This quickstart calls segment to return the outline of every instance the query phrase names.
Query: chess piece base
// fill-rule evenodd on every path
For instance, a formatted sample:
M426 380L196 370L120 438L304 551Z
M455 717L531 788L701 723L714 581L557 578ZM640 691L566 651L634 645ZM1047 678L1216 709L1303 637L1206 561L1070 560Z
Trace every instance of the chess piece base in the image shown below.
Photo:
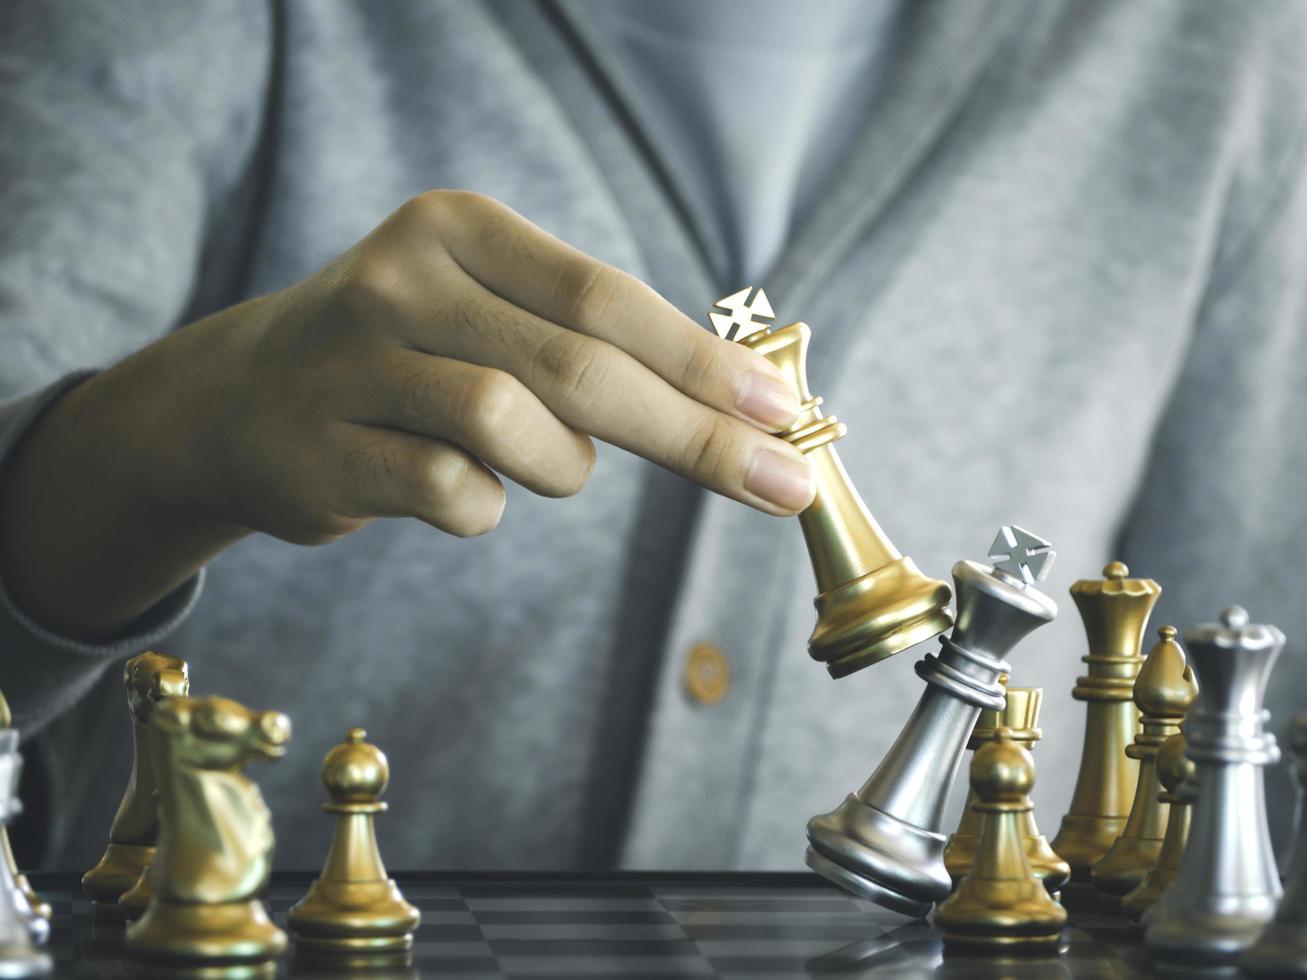
M0 980L41 976L50 973L53 967L53 961L46 952L29 948L11 947L0 945Z
M931 579L920 572L910 558L903 557L821 595L815 599L818 620L809 641L809 652L814 659L824 662L833 679L845 676L940 634L953 626L953 616L948 606L952 593L947 583Z
M144 870L154 858L156 848L152 846L119 844L110 842L100 861L82 876L82 885L85 893L95 904L115 906L123 894L134 886Z
M1307 975L1307 923L1288 921L1273 921L1263 932L1254 945L1244 952L1239 961L1242 971L1256 977L1278 977Z
M263 976L262 971L286 950L286 935L271 922L261 902L254 900L207 904L182 904L155 899L141 920L127 929L126 947L150 966L184 971L193 976ZM232 972L190 972L203 970Z
M148 867L142 871L135 884L120 896L117 906L120 913L126 920L134 922L144 915L153 897L153 892L149 883Z
M393 880L354 882L329 881L320 879L313 884L305 898L290 910L288 920L298 947L316 954L334 952L357 954L405 953L412 948L412 933L421 918L418 911L403 899Z
M916 918L925 918L933 904L948 896L952 884L941 858L946 838L894 818L850 794L836 811L811 818L807 827L810 844L805 857L809 867L840 886L885 907Z
M1274 913L1274 901L1267 904L1260 914L1250 909L1239 915L1218 915L1202 909L1184 909L1168 908L1163 916L1161 904L1156 905L1144 919L1146 942L1156 957L1176 963L1215 966L1235 965L1241 953L1256 940Z

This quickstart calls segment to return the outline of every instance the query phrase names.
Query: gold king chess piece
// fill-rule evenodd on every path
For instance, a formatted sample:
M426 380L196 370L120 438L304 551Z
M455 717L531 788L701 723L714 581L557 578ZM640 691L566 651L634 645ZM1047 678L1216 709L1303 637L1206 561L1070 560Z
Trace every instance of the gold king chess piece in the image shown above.
M336 817L335 831L321 876L312 884L307 894L290 910L288 919L299 953L364 965L378 959L407 957L412 947L413 933L420 921L420 912L404 900L395 882L387 876L376 841L374 816L387 808L380 798L390 780L387 758L379 748L366 742L363 728L349 729L345 742L329 750L323 762L322 778L330 799L322 808Z
M49 925L52 913L51 906L39 897L26 877L20 872L13 852L6 825L0 823L0 860L4 861L13 885L18 893L15 899L20 915L26 919L34 939L39 943L44 943L49 937ZM6 699L0 692L0 731L13 730L12 713Z
M1163 790L1158 795L1160 802L1168 806L1169 811L1164 838L1155 863L1137 887L1122 898L1122 910L1134 923L1140 923L1148 909L1152 907L1177 875L1187 840L1190 821L1190 800L1182 788L1187 781L1193 778L1195 767L1185 754L1185 740L1182 732L1171 736L1158 748L1155 762L1158 780Z
M1162 588L1151 579L1130 579L1127 566L1115 561L1104 569L1102 580L1078 580L1069 590L1082 618L1088 639L1087 674L1078 678L1071 696L1087 704L1082 758L1071 803L1051 847L1071 865L1072 879L1064 893L1063 901L1096 900L1098 895L1090 883L1091 869L1122 833L1132 804L1138 776L1138 763L1125 754L1126 746L1132 744L1137 728L1137 710L1132 700L1135 679L1141 664L1140 651L1144 629Z
M154 856L158 833L157 788L151 745L147 732L150 718L159 705L167 699L186 696L189 691L188 665L183 659L147 651L127 661L123 673L133 732L133 765L129 781L111 826L108 845L100 861L82 877L82 885L97 915L118 917L120 899L142 879L144 871Z
M172 698L155 709L149 722L159 794L159 841L148 872L154 897L142 918L127 927L126 947L153 971L168 976L266 977L275 974L275 959L285 951L286 937L270 920L260 900L269 878L273 837L270 815L257 786L241 771L251 761L281 758L291 734L289 719L275 711L254 712L226 698Z
M1160 746L1178 732L1185 714L1197 693L1197 686L1172 626L1163 626L1158 630L1159 640L1150 651L1140 670L1134 686L1134 701L1142 714L1141 729L1125 752L1128 757L1138 762L1138 778L1133 803L1122 834L1102 858L1091 868L1091 880L1096 888L1108 895L1120 896L1136 888L1157 861L1167 826L1170 806L1160 798L1162 787L1157 775L1156 759Z
M1043 691L1037 688L1019 688L1007 687L1004 710L983 709L966 748L974 752L995 739L998 729L1008 729L1010 739L1029 750L1043 735L1037 726ZM1032 806L1018 817L1021 838L1033 873L1043 881L1048 892L1055 897L1071 876L1069 866L1053 850L1037 826ZM979 798L972 788L968 794L958 829L950 838L943 852L944 864L955 886L973 865L983 820L981 812L974 807ZM1005 675L1000 680L1006 687L1007 679Z
M1029 793L1034 784L1034 763L1029 751L1012 739L1010 730L1000 727L974 754L970 770L970 785L977 798L974 805L982 820L974 862L953 893L938 906L934 921L943 933L946 953L955 950L1020 951L1057 950L1068 913L1050 894L1029 863L1021 832L1021 816L1030 812Z
M817 490L815 500L798 516L817 581L817 623L809 641L809 652L837 679L946 631L952 624L949 584L923 575L910 558L901 554L887 537L858 494L833 445L848 432L844 424L820 411L822 398L813 396L808 386L806 360L811 331L806 323L796 322L777 329L769 329L775 315L763 291L748 287L718 301L708 317L717 334L760 353L778 367L794 388L803 408L791 428L777 434L809 457Z

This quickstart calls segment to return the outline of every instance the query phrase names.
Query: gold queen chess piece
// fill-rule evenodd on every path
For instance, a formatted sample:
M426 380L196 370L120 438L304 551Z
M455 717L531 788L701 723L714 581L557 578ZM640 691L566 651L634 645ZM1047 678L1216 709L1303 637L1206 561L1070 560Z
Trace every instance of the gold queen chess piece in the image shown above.
M133 764L129 781L111 826L108 845L99 862L82 877L82 885L97 914L115 918L119 915L119 899L137 884L154 855L158 836L158 793L148 726L153 713L160 704L170 698L187 696L189 689L188 664L182 659L154 652L146 652L128 660L124 667L123 677L132 724L133 744Z
M361 727L348 730L346 741L330 750L323 761L322 778L331 800L322 809L336 817L336 826L321 876L312 884L307 894L289 912L288 921L300 954L365 965L378 959L384 962L408 956L420 918L419 911L405 901L394 881L386 873L376 840L374 817L388 806L379 799L389 782L389 765L383 751L365 741L366 733Z
M806 323L796 322L774 330L769 327L775 316L763 290L747 287L718 301L708 318L718 335L754 350L778 367L794 388L803 407L792 427L778 434L809 458L817 490L813 503L798 516L817 581L817 622L809 641L810 656L825 664L831 676L839 678L940 634L952 626L949 585L920 573L910 557L900 554L859 496L832 443L847 433L846 425L820 411L822 398L813 396L808 386L806 360L811 331Z
M1043 691L1038 688L1007 687L1003 711L983 709L966 747L974 752L995 739L999 729L1006 729L1009 738L1029 751L1042 736L1038 723ZM1033 806L1018 815L1019 831L1032 872L1043 881L1050 895L1055 896L1070 878L1070 867L1052 849L1036 824ZM974 789L970 788L957 831L950 837L943 853L945 866L955 886L970 869L975 858L982 822L982 812L974 807L978 800ZM1002 676L999 681L1006 686L1007 678Z
M1069 591L1080 613L1088 639L1087 674L1078 678L1071 697L1087 703L1085 733L1080 766L1070 805L1051 847L1071 866L1072 877L1062 901L1100 900L1090 881L1092 865L1106 854L1123 830L1132 805L1138 776L1138 763L1124 754L1136 734L1138 713L1132 699L1135 679L1142 663L1140 651L1147 620L1162 590L1152 579L1132 579L1125 564L1113 561L1103 571L1104 579L1076 581Z
M153 897L142 919L127 927L125 946L154 972L169 976L271 977L275 972L275 959L285 951L286 937L270 920L260 898L268 883L274 841L270 814L256 785L242 771L250 761L280 759L291 736L290 721L275 711L254 712L228 698L170 698L154 711L148 723L159 792L159 844L148 871Z

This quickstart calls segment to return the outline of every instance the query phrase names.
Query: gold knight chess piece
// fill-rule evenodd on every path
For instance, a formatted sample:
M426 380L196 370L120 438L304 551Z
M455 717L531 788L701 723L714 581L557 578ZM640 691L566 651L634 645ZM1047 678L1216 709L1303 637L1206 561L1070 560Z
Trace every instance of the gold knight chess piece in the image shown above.
M49 932L49 924L52 914L51 906L39 897L26 877L20 872L12 848L6 825L0 823L0 857L6 864L14 885L18 890L26 907L25 911L30 913L32 930L37 941L44 942ZM13 729L12 712L5 697L0 692L0 731Z
M1191 802L1182 788L1187 781L1193 778L1195 767L1185 754L1185 739L1181 732L1169 737L1158 749L1155 764L1161 791L1158 799L1169 807L1165 835L1155 863L1137 887L1122 898L1122 910L1134 923L1140 923L1147 912L1176 877L1187 840L1190 821Z
M1042 736L1038 723L1043 691L1038 688L1007 687L1004 710L983 709L967 747L974 752L995 739L997 730L1007 729L1012 740L1030 750ZM1049 893L1055 897L1071 876L1069 866L1053 850L1037 826L1033 806L1019 816L1020 831L1028 860L1035 875L1043 881ZM946 869L956 885L970 869L974 861L982 823L982 813L973 807L979 801L974 789L969 789L958 829L949 839L943 854ZM1005 676L999 679L1006 686L1007 680Z
M1010 729L1000 728L974 754L970 769L970 784L977 797L975 807L982 819L974 862L953 893L936 907L935 923L943 931L945 951L1028 951L1055 950L1061 945L1061 934L1068 913L1051 895L1028 861L1021 835L1021 816L1031 810L1029 795L1035 776L1033 758L1024 747L1012 739Z
M1076 581L1069 591L1082 617L1088 641L1087 674L1078 678L1071 696L1086 703L1086 723L1081 762L1070 806L1051 845L1071 866L1072 880L1064 891L1064 901L1100 900L1090 881L1092 865L1106 854L1123 830L1133 801L1139 764L1125 754L1126 746L1132 743L1138 726L1138 713L1132 699L1135 679L1141 665L1141 643L1147 620L1162 590L1153 579L1132 579L1125 564L1113 561L1103 571L1104 579Z
M321 876L314 881L306 895L289 911L288 921L300 954L367 964L375 959L400 958L409 955L421 913L404 899L395 883L386 873L376 840L374 817L388 806L380 800L389 780L389 765L382 750L365 741L366 731L355 727L346 734L346 741L330 750L323 761L322 779L331 799L322 808L336 817L336 826Z
M129 781L111 826L108 845L99 862L82 877L82 885L97 914L117 917L119 899L137 884L154 855L158 835L157 788L148 732L149 721L156 708L167 699L186 696L189 691L188 664L182 659L154 652L146 652L128 660L124 667L123 677L132 724L133 742L133 765Z
M157 851L148 872L154 897L142 918L127 927L126 947L151 969L169 976L263 977L275 974L275 961L286 949L286 936L270 920L260 898L268 883L274 841L270 815L257 787L242 771L249 762L281 758L291 734L289 719L275 711L256 712L223 697L173 698L156 708L149 722L159 794L159 835Z
M1178 734L1183 717L1197 694L1197 685L1172 626L1163 626L1158 630L1159 640L1150 651L1140 670L1134 686L1134 701L1141 713L1141 728L1133 743L1126 748L1126 755L1138 762L1138 780L1131 810L1121 835L1108 851L1091 869L1091 880L1096 888L1108 895L1121 896L1137 887L1156 862L1162 846L1170 811L1169 804L1161 799L1162 787L1157 774L1156 761L1159 748L1173 735Z
M708 318L719 335L756 351L778 367L794 388L803 408L790 428L777 434L807 456L817 488L813 503L798 516L817 581L817 622L809 641L810 656L825 664L832 677L842 677L946 631L952 624L950 585L922 574L910 558L901 554L877 523L856 490L833 445L848 429L833 416L822 415L820 397L814 397L808 387L806 359L811 329L800 321L770 330L773 313L763 291L748 287L718 301Z

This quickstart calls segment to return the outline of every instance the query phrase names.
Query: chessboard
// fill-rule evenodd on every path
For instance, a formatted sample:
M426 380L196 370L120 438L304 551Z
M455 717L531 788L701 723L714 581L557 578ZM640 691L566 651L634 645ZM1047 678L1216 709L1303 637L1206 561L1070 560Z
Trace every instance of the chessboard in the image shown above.
M383 970L374 966L349 974L296 960L294 944L279 966L278 976L398 978L659 978L668 977L772 978L822 976L872 977L1147 977L1156 975L1145 947L1122 917L1073 914L1064 934L1065 950L1060 957L1009 958L945 955L938 931L926 921L914 921L847 894L811 873L655 873L559 874L409 873L394 875L407 899L422 911L411 963ZM33 885L54 908L50 951L56 961L55 977L138 977L138 966L122 947L122 925L97 921L73 874L32 874ZM266 898L270 911L283 928L289 907L304 894L312 874L275 874Z

